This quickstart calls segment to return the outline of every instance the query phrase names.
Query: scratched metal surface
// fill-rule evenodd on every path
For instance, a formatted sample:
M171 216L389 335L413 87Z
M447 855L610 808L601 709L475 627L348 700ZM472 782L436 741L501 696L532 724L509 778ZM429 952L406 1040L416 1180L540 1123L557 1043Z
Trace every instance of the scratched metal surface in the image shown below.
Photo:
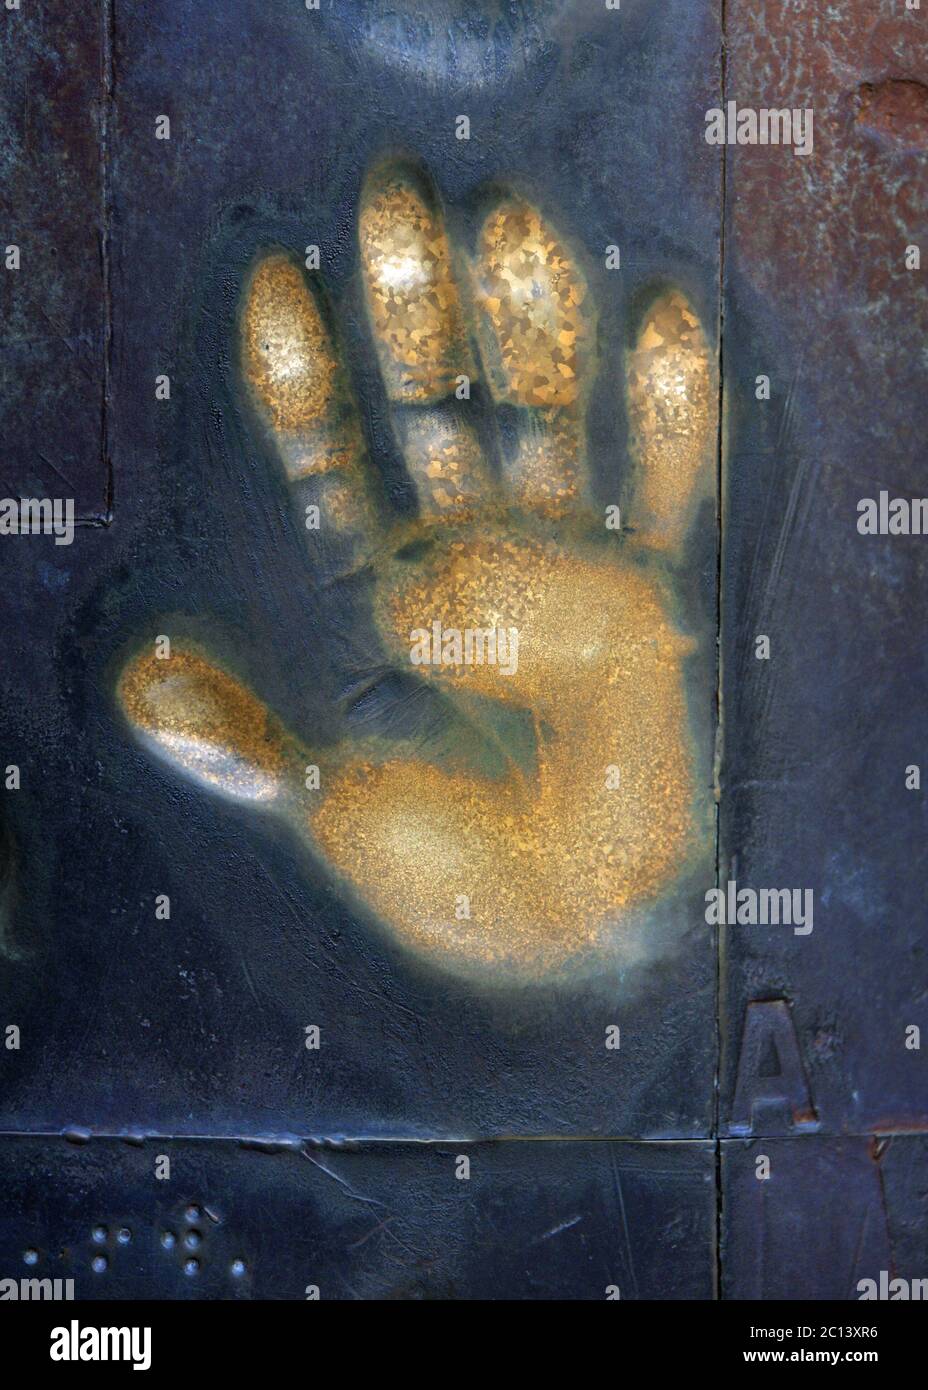
M668 903L667 917L688 924L686 946L638 981L611 975L589 985L482 991L422 965L370 931L275 827L207 794L149 758L127 735L112 694L128 646L164 629L201 636L213 652L232 654L266 702L323 746L335 736L347 614L316 583L281 483L249 437L234 383L233 312L243 271L258 246L322 244L324 265L367 396L366 425L393 492L403 483L353 291L358 185L375 154L406 145L425 160L450 205L514 170L555 206L594 264L613 239L629 246L628 274L598 274L604 360L620 372L625 318L636 289L654 275L677 276L712 323L718 277L718 152L685 136L719 74L717 9L677 4L611 16L498 20L488 38L476 11L464 49L475 63L447 86L386 61L365 14L237 1L232 7L173 3L117 6L113 48L111 216L113 524L58 548L40 536L4 555L15 608L6 706L24 783L7 810L21 882L4 965L29 1044L8 1060L4 1089L7 1128L152 1128L168 1133L366 1135L610 1134L660 1138L710 1134L716 1054L714 941L699 908L711 862ZM684 586L693 620L712 630L715 610L715 530L707 525ZM609 371L593 404L591 443L604 468L616 465L616 391ZM697 677L701 745L711 751L714 674L711 643ZM686 197L669 204L647 175L657 149ZM461 101L474 105L474 137L462 151L452 132ZM389 724L405 717L387 689L374 716ZM326 1043L316 1055L302 1049L304 1026L317 1024ZM172 401L154 401L154 375L172 375ZM171 116L172 141L154 140L154 116ZM171 896L171 923L154 920L156 894ZM622 1051L605 1049L606 1026L622 1026ZM675 96L657 107L645 98L655 82ZM357 89L378 91L376 104L350 99Z
M713 1145L561 1142L465 1146L389 1145L346 1152L317 1149L263 1153L226 1142L88 1143L7 1139L0 1142L5 1179L0 1200L0 1246L4 1253L4 1276L73 1279L75 1299L124 1297L305 1299L314 1285L319 1299L604 1299L610 1286L620 1298L708 1299L714 1297L715 1183ZM152 1178L158 1155L171 1161L170 1180ZM470 1160L470 1177L454 1177L463 1157Z
M750 4L735 0L729 7L728 91L741 104L813 107L818 132L812 158L794 157L770 146L729 150L726 363L732 431L725 473L724 696L726 714L721 876L750 886L813 888L816 911L812 934L800 937L781 927L735 928L723 940L722 1119L729 1121L742 1039L754 1001L784 999L790 1010L814 1110L822 1133L863 1133L928 1127L925 1052L905 1049L907 1027L928 1025L928 948L922 874L928 810L924 790L926 650L918 635L928 590L924 536L860 536L856 503L864 497L924 495L928 397L921 383L928 319L925 273L905 270L905 247L923 241L928 220L928 15L893 4L863 5L844 0L820 16L811 7L766 26ZM754 401L754 378L764 371L771 376L771 401ZM754 637L770 635L771 660L754 659ZM906 789L908 766L922 766L922 791Z
M126 740L111 698L122 652L165 615L243 661L267 701L322 740L333 735L339 622L312 591L281 485L258 465L231 383L231 320L243 266L262 241L319 242L368 400L365 426L401 505L404 483L353 293L353 248L359 183L372 153L409 145L428 162L448 203L463 203L484 180L517 174L559 207L591 258L621 242L623 273L597 281L606 350L617 358L635 291L655 276L677 278L711 324L719 288L720 156L702 141L704 111L721 100L720 4L634 0L595 18L575 6L323 5L114 1L64 25L65 4L44 4L29 43L4 52L15 90L55 87L66 69L86 125L64 119L52 150L33 136L13 207L43 259L11 313L3 404L10 493L56 490L35 462L45 454L73 484L80 514L113 523L81 528L72 548L38 536L2 544L4 762L23 766L23 790L3 796L0 997L24 1042L1 1061L0 1130L55 1136L2 1141L9 1181L0 1193L0 1275L74 1273L81 1297L297 1297L313 1282L329 1297L595 1297L715 1297L733 1297L841 1297L863 1256L915 1277L925 1272L924 1139L841 1137L927 1127L924 1055L899 1044L906 1025L928 1024L921 855L926 803L901 778L925 745L925 653L916 633L926 578L920 538L861 538L854 527L859 496L922 491L927 397L912 384L926 341L924 280L898 274L893 237L925 237L924 105L901 81L924 79L924 17L844 0L819 18L727 0L726 93L753 104L816 106L815 160L773 149L726 152L723 358L728 434L723 462L721 881L815 889L815 928L808 938L760 927L725 930L718 955L695 883L671 907L692 924L687 950L641 980L485 994L423 968L370 933L276 831L156 767ZM188 1136L458 1139L442 1149L378 1145L353 1152L292 1148L266 1153ZM716 537L710 527L686 574L692 618L715 624ZM594 403L593 446L604 469L624 437L608 390ZM63 145L85 172L80 199L39 193ZM188 1206L214 1211L197 1272L186 1275L181 1250ZM505 1135L623 1135L648 1143L466 1144ZM799 1212L825 1223L832 1246L794 1268ZM465 148L449 138L455 113L474 109L482 129ZM48 223L69 237L71 281L50 261ZM108 1134L187 1136L132 1144L57 1138L63 1128L79 1139ZM318 1024L329 1044L313 1055L301 1047L304 1025ZM448 1174L457 1152L475 1158L470 1186ZM155 114L172 118L169 148L151 138ZM172 375L172 403L154 403L156 373ZM174 1178L156 1183L153 1156L174 1155ZM753 1176L759 1147L774 1158L770 1184ZM754 661L754 636L771 635L772 661ZM771 402L754 402L754 378L771 374ZM153 897L171 894L171 921L154 920ZM621 1023L622 1052L605 1052L603 1032ZM32 130L14 97L4 119Z
M4 496L64 496L73 498L78 516L97 520L107 513L110 479L104 435L104 355L106 322L103 252L104 226L102 151L105 106L104 69L105 28L103 7L51 3L16 11L5 7L0 26L0 208L4 246L19 248L20 268L0 277L0 435L4 442L0 481Z
M884 1138L810 1136L722 1142L722 1211L720 1260L723 1298L762 1300L859 1300L861 1281L900 1280L923 1280L928 1223L924 1200L925 1136L900 1135ZM770 1176L758 1180L758 1161L767 1159Z

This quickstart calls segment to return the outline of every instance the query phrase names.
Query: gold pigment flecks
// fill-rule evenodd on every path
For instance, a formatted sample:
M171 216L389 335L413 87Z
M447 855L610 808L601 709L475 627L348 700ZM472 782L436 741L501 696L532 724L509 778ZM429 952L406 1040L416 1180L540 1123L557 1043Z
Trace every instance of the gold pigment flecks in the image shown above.
M318 501L321 511L323 525L331 528L337 537L355 536L359 539L370 534L374 524L373 510L366 492L360 466L356 464L338 473L328 473L319 483Z
M514 458L506 462L505 475L507 489L513 498L524 507L554 516L566 511L579 494L579 463L582 446L582 429L578 410L572 409L536 411L522 426Z
M709 464L717 433L717 396L707 343L696 315L683 295L673 290L657 301L646 316L635 347L628 355L628 387L631 453L635 470L635 492L632 506L634 526L644 544L665 549L681 546L692 517L693 504L713 476Z
M158 658L153 651L135 657L122 672L117 693L125 714L138 731L161 748L162 752L187 773L231 795L258 801L270 801L278 793L283 765L282 737L262 703L242 685L189 649L175 649L170 657Z
M328 791L312 816L311 833L337 868L408 946L459 968L510 967L529 977L544 974L620 932L623 913L669 886L692 850L695 783L682 672L683 655L693 646L674 629L659 591L643 570L578 559L540 541L451 542L446 550L426 560L420 581L395 578L379 612L391 624L394 649L409 656L409 632L438 618L448 628L514 624L519 629L518 668L508 677L492 666L422 671L534 710L538 732L537 775L529 781L516 772L504 782L446 771L414 758L346 766L329 778ZM605 781L610 764L621 769L620 787L609 791ZM455 916L459 897L470 900L470 920Z
M272 430L274 443L291 483L314 477L319 483L312 500L320 507L320 524L326 535L350 542L355 548L354 561L361 561L372 548L377 524L376 509L370 493L359 430L329 334L301 269L282 253L271 253L257 264L245 289L240 328L241 369L258 411Z
M424 515L459 515L473 508L478 501L485 501L492 485L483 454L473 430L459 420L437 410L413 409L404 412L401 424L404 455L408 469L417 489L420 512Z
M435 403L453 391L459 374L474 376L466 343L460 297L454 278L448 242L439 213L431 209L411 178L400 172L381 172L370 179L362 197L359 227L360 249L369 313L387 392L391 400L415 403Z
M303 789L302 768L320 755L289 740L253 694L190 648L161 661L152 652L132 659L119 680L118 700L139 734L189 775L234 796L271 804L401 943L435 963L492 980L545 978L605 952L641 948L640 909L670 890L703 841L702 814L710 794L689 724L683 665L693 645L676 627L658 571L630 551L580 539L584 524L550 526L538 517L567 511L580 490L585 379L594 321L584 276L536 210L513 198L488 215L479 237L473 292L494 398L524 408L504 485L524 516L503 508L472 434L449 401L459 374L474 377L449 245L438 210L422 183L395 168L377 172L364 188L359 229L361 263L373 336L410 471L419 495L421 518L376 547L374 615L397 669L440 684L462 717L454 730L480 725L474 748L427 753L428 742L345 739L315 792ZM241 369L292 479L315 475L297 490L299 502L319 502L325 535L377 535L365 484L366 466L345 380L317 302L297 263L272 252L251 272L241 311ZM628 360L635 530L643 545L678 546L713 474L706 468L717 428L713 365L698 321L683 294L671 290L652 306ZM508 651L477 663L412 665L413 634L434 628L464 633L506 631Z
M241 322L241 355L243 375L263 416L274 431L292 477L342 464L341 451L349 445L348 438L339 438L338 417L345 411L339 383L339 370L334 350L318 308L299 267L283 253L270 254L257 264L246 288Z
M583 366L590 335L586 282L568 253L534 209L522 202L507 202L488 217L480 237L477 272L477 299L493 332L484 335L484 346L494 390L501 398L522 406L565 407L579 400Z

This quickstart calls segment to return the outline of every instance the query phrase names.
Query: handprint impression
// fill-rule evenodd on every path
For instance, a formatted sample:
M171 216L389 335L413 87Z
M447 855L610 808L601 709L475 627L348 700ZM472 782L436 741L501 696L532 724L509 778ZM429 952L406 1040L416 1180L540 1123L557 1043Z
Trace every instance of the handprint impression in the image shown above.
M697 646L674 622L670 585L698 502L714 498L716 414L715 366L697 318L682 293L669 288L652 300L625 360L630 458L622 478L629 531L610 532L585 474L585 409L593 372L595 322L585 278L563 242L533 207L512 196L489 208L470 256L451 243L435 195L417 171L392 162L370 173L362 195L358 238L368 317L399 443L418 497L418 518L390 518L380 496L321 290L284 251L268 251L251 267L239 313L240 368L255 428L268 431L301 511L318 506L319 529L306 534L329 570L370 574L374 621L392 662L447 692L474 732L474 749L431 759L421 744L365 735L326 749L304 747L242 684L194 647L175 645L168 661L147 650L127 662L117 694L135 734L188 775L285 818L342 886L406 947L437 964L488 981L539 980L640 955L641 909L659 901L710 840L712 806L705 757L694 748L683 675L685 657ZM517 661L476 664L436 642L436 664L410 665L414 632L516 631ZM477 429L474 399L460 399L462 378L481 381L508 423L504 430ZM527 754L506 746L514 711L535 736ZM306 766L319 765L321 785L307 787Z

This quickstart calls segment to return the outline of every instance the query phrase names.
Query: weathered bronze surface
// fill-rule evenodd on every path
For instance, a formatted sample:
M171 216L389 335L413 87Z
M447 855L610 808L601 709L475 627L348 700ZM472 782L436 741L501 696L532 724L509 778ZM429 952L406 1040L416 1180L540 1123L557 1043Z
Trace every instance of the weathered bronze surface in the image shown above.
M451 252L433 196L428 208L410 173L392 171L366 179L358 231L372 335L392 400L426 407L444 397L463 368L475 375L466 344L479 336L476 322L465 328L463 303L476 306L494 397L526 408L512 472L478 460L470 428L460 446L447 436L439 449L406 450L421 509L418 523L373 516L359 424L349 414L334 346L301 270L276 251L257 263L243 292L241 365L245 383L292 480L336 471L342 484L338 527L365 536L363 555L376 555L373 605L382 644L399 671L410 664L411 641L437 621L453 633L515 633L512 669L498 660L466 665L462 653L418 667L420 677L485 697L483 738L501 745L503 776L439 766L416 746L398 752L389 740L350 741L320 752L276 732L265 710L229 676L192 651L143 652L120 679L120 700L131 723L181 769L237 797L273 805L403 943L437 964L476 971L491 984L575 970L591 973L649 956L647 917L631 917L689 868L698 841L711 846L715 813L689 727L682 666L696 639L682 634L671 607L669 563L678 563L696 505L714 490L718 390L704 334L683 295L668 290L646 311L629 355L631 439L635 468L628 512L635 535L620 544L593 503L584 454L584 407L597 367L619 376L624 363L594 364L589 345L592 321L586 280L554 231L528 206L507 201L487 215L478 237L476 262L462 294L451 272ZM533 737L530 770L515 764L493 719L500 702L530 713ZM306 767L324 763L320 786L306 785Z
M860 499L924 495L927 9L892 0L758 5L750 0L540 0L536 3L210 0L28 0L3 15L2 493L75 501L74 538L0 533L3 657L0 673L0 1276L74 1277L78 1298L187 1297L328 1298L857 1298L860 1280L926 1275L924 1050L927 999L923 848L925 537L860 532ZM812 895L814 928L711 919L706 898L740 888ZM731 103L750 118L812 113L808 145L707 142L707 118Z

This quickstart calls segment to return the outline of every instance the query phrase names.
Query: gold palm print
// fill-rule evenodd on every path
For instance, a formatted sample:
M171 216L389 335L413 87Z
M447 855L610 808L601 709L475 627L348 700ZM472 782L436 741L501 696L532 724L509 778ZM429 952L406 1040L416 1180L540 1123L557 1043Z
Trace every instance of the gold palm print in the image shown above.
M419 501L416 520L389 518L378 496L346 375L316 287L287 253L270 250L254 262L243 289L239 315L239 366L256 427L269 433L300 508L318 507L319 531L306 533L344 567L372 574L375 624L395 664L446 690L500 760L431 760L419 746L366 737L312 750L286 731L254 694L197 648L175 645L168 661L147 650L129 660L119 680L118 699L136 734L190 777L284 817L352 897L410 950L440 966L493 981L548 979L619 952L632 914L660 899L708 842L712 797L697 771L684 682L684 659L697 645L674 620L672 581L697 505L714 494L717 415L714 365L700 324L685 296L671 287L654 297L622 362L596 364L594 311L585 276L561 235L527 202L508 196L489 211L469 253L451 244L437 200L422 176L401 164L387 162L370 172L362 194L358 236L369 324L399 441ZM585 408L595 369L610 372L626 391L630 430L628 532L612 532L591 496L585 464ZM460 398L462 379L482 380L494 403L514 408L518 438L501 465L490 467ZM414 633L434 633L516 632L517 661L465 661L453 644L447 661L410 666ZM530 717L534 745L528 758L507 755L505 711Z

